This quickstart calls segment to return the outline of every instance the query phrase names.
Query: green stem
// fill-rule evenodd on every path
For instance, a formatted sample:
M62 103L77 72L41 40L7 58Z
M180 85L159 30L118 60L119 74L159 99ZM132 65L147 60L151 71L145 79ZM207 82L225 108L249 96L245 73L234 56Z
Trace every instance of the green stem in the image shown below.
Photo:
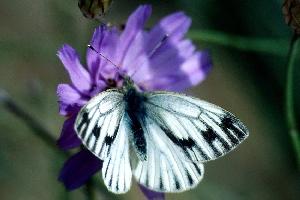
M87 200L96 200L95 192L94 187L94 181L91 180L93 179L90 179L86 182L85 187L85 188Z
M293 79L294 69L296 61L299 43L299 36L295 33L292 39L288 55L287 78L286 87L286 112L287 124L289 129L289 133L293 144L296 155L298 167L300 170L300 142L299 131L298 131L296 118L294 110L293 86Z
M286 56L286 51L288 50L289 42L285 39L280 39L276 38L272 39L266 38L260 38L246 37L229 34L222 32L215 31L209 30L192 30L187 33L186 38L190 38L194 41L205 42L211 43L217 45L233 48L243 51L249 51L264 54L270 54L278 56Z

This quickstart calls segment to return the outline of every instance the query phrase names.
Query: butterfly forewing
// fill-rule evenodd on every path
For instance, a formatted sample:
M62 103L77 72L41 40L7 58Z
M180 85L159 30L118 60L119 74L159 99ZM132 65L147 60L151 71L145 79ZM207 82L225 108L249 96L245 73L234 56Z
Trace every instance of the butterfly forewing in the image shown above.
M161 91L156 92L148 92L144 95L148 96L147 100L144 104L147 111L151 116L155 116L153 119L164 131L170 141L176 144L177 149L183 151L187 157L196 162L202 162L215 159L230 151L243 141L248 135L248 131L246 128L237 118L227 111L219 107L204 101L183 94Z
M75 129L79 137L87 148L98 157L103 160L107 156L111 150L111 146L114 142L119 130L121 121L122 121L124 114L124 109L125 103L123 100L123 94L117 90L108 90L101 93L93 98L82 108L77 117L75 124Z

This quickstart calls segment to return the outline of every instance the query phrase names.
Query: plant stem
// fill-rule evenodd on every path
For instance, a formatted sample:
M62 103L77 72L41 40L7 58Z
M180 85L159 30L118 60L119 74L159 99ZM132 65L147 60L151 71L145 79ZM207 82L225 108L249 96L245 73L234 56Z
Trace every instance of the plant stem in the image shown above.
M299 36L295 33L292 39L288 55L287 75L286 90L286 118L290 136L293 144L296 155L297 162L299 170L300 170L300 141L299 132L297 127L297 123L294 109L293 86L294 69L295 67L297 55L299 44Z
M90 200L96 200L94 186L94 181L91 180L93 179L89 179L86 183L85 186L85 190L87 199Z

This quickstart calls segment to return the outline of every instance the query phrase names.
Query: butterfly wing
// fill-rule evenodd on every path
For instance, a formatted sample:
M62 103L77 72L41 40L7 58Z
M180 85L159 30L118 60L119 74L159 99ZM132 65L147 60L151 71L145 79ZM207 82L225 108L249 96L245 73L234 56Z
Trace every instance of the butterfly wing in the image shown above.
M112 145L110 154L104 160L102 172L102 176L107 187L111 191L115 193L125 193L130 189L131 185L132 171L131 172L130 159L129 145L128 132L127 125L125 120L121 120L120 128L116 137L116 141Z
M143 161L136 159L132 166L134 177L141 184L152 190L162 192L181 192L195 187L200 182L203 177L204 169L203 164L194 162L187 160L182 152L169 139L165 132L157 122L157 121L147 115L144 119L146 126L143 127L145 138L147 142L147 160Z
M183 94L161 91L154 92L144 92L148 99L144 103L144 107L146 111L144 131L147 138L147 161L142 162L138 161L134 166L133 170L135 178L143 185L149 188L157 191L174 192L178 192L190 189L196 186L203 177L203 167L201 163L207 161L215 159L225 154L230 151L243 141L248 135L248 131L244 125L234 116L230 113L219 107L201 100Z
M124 97L123 93L117 90L108 90L99 94L93 98L82 108L77 117L75 124L75 129L79 137L83 143L91 152L104 161L102 171L104 182L109 190L115 193L125 193L130 189L132 176L129 158L129 142L127 130L126 120L124 120L125 104L123 97Z
M248 137L248 129L231 113L217 106L196 98L182 94L162 91L164 92L151 92L148 99L145 104L148 113L160 126L171 141L180 149L184 152L189 159L198 162L203 162L215 159L225 154L233 149L245 139Z

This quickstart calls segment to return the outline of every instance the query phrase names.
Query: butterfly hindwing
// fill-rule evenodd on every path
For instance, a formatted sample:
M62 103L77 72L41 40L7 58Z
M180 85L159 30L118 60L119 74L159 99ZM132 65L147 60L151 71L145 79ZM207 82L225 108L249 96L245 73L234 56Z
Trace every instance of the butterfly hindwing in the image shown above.
M204 169L203 164L199 163L192 162L184 157L184 153L178 150L175 144L169 141L168 137L157 122L152 119L153 116L148 116L144 118L147 125L143 127L147 143L147 160L143 161L139 160L137 162L133 167L133 173L137 182L143 185L152 190L162 192L178 192L187 190L195 187L203 177Z
M120 127L116 136L115 142L112 144L110 154L104 160L102 171L102 176L107 187L111 191L115 193L125 193L130 189L131 185L132 173L130 163L129 141L128 136L128 125L125 120L121 120Z

